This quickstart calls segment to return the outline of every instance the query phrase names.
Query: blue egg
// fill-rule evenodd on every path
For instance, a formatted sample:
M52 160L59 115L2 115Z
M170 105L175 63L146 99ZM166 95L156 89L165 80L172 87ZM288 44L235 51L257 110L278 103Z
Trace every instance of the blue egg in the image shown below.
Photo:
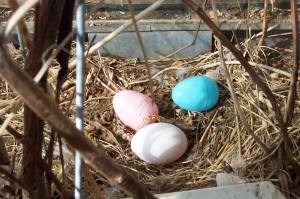
M219 96L219 92L218 87L215 81L208 77L204 76L196 76L185 79L177 84L173 89L172 94L172 98L175 104L183 109L193 111L205 111L210 109L214 107L218 100Z

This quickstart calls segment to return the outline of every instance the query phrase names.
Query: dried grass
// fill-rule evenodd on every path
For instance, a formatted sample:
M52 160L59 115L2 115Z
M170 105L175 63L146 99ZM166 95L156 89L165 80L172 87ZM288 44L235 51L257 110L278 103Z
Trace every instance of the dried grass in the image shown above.
M249 125L253 131L272 152L267 156L251 136L247 134L237 114L222 72L217 79L220 91L220 99L217 105L213 110L206 112L191 112L180 109L172 102L171 95L172 89L178 81L190 76L208 74L215 75L215 71L219 65L218 53L216 52L185 59L181 58L149 62L154 82L153 97L159 108L160 112L159 121L171 123L181 128L187 136L189 141L186 153L175 163L168 165L149 165L138 159L132 152L130 148L130 141L134 133L121 122L114 113L112 106L112 99L115 93L124 89L132 89L150 95L147 71L144 63L134 59L127 60L119 58L103 57L99 54L89 55L86 60L85 121L86 136L91 140L118 164L125 168L154 193L162 193L202 188L215 186L215 177L218 172L232 172L241 177L247 182L254 182L268 180L279 186L275 154L281 142L276 120L269 101L251 80L249 76L228 50L224 49L226 62L228 66L239 101ZM259 55L249 54L251 64L271 89L284 113L286 100L289 88L292 67L290 50L274 49L264 46L259 47L263 50ZM75 71L69 73L68 81L63 86L63 91L60 101L60 107L68 115L71 120L75 121L75 105L74 101ZM14 166L16 173L20 172L22 153L22 145L12 136L5 131L3 135L7 150ZM300 161L300 135L299 131L300 127L299 97L297 98L294 121L288 130L292 145L292 152L295 159ZM4 117L8 115L17 100L17 96L4 81L0 81L1 92L0 101L0 116ZM121 191L111 185L95 171L91 170L93 176L97 181L99 186L107 198L119 198L125 196ZM74 170L74 164L72 152L64 145L65 171L67 176L65 186L73 190ZM54 64L49 70L48 92L54 95L56 86L56 79L59 68L58 64ZM23 110L21 109L14 117L10 125L20 132L23 132ZM60 163L58 146L55 146L53 171L61 181L62 169ZM9 44L11 55L22 64L22 58L21 53ZM298 187L292 187L292 181L296 182L289 170L283 172L289 176L291 192L296 192ZM93 192L88 183L85 183L85 193L88 198L93 198ZM249 40L242 45L247 53L255 51L247 48ZM49 125L44 132L50 134ZM46 134L45 143L50 141Z
M121 122L114 113L112 106L112 98L116 92L125 89L132 89L150 95L145 64L134 59L124 60L106 57L102 57L98 54L94 54L87 57L86 69L85 112L85 122L86 136L91 140L118 164L126 168L154 193L161 193L202 188L215 186L215 178L217 173L224 172L233 172L249 182L254 182L268 180L278 185L276 159L271 155L266 155L253 139L246 132L237 115L224 77L221 72L217 81L220 89L220 99L217 105L213 110L206 112L191 112L180 109L171 101L171 91L175 84L182 79L191 76L205 74L217 68L218 57L217 53L210 53L193 58L181 59L170 59L150 64L153 73L154 85L154 99L158 106L160 111L159 121L167 122L177 125L183 129L188 138L188 148L185 154L175 163L168 165L149 165L138 159L132 152L130 148L130 140L134 133ZM281 141L275 118L269 102L252 81L242 67L231 56L227 56L228 66L240 104L244 112L248 123L254 132L271 151L275 153ZM251 61L256 70L272 90L284 113L286 97L288 93L291 69L290 61L291 57L288 53L279 53L275 49L267 48L262 55ZM74 121L75 115L74 95L75 77L75 71L70 71L68 81L64 84L60 107L63 111L68 113L70 119ZM300 123L299 98L298 98L292 127L288 128L293 148L293 154L296 160L300 161ZM22 145L5 131L3 135L10 156L14 161L17 174L22 156ZM1 92L0 105L2 117L9 113L12 104L16 99L16 95L5 82L1 82ZM118 198L124 196L117 188L111 187L107 181L92 170L92 175L96 179L104 194L108 198ZM65 147L65 168L68 177L66 183L72 190L73 172L73 161L71 152ZM20 132L23 132L23 112L21 109L10 124ZM61 167L57 154L54 158L54 171L57 175L61 175ZM49 71L49 80L57 74L58 67L52 67ZM49 89L53 94L56 82L50 80ZM291 181L295 180L289 171L285 171ZM16 50L12 50L16 57L20 58L20 53ZM86 196L92 197L92 193L87 187ZM296 191L297 187L291 187L291 191ZM225 54L229 52L225 48ZM45 142L49 142L46 137Z

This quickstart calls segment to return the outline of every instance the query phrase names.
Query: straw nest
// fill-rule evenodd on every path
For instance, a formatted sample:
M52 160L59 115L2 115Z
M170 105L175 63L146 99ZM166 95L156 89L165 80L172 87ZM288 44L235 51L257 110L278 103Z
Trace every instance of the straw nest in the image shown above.
M185 154L176 162L168 165L150 165L138 159L130 149L130 141L135 132L129 129L117 118L112 107L112 99L115 93L124 89L132 89L150 95L149 81L145 64L135 59L126 60L121 58L103 57L99 54L88 56L86 60L86 82L84 110L85 122L85 135L117 163L125 168L150 190L155 193L162 193L195 189L216 186L215 178L217 173L228 172L240 176L245 182L270 181L278 185L278 171L275 154L281 142L279 131L276 120L269 101L253 82L245 70L225 48L224 50L226 61L238 99L248 123L253 131L266 146L271 150L271 154L266 154L245 130L238 116L224 76L222 70L218 73L219 65L218 53L211 53L191 58L182 59L180 58L168 59L150 63L154 84L153 91L154 99L159 108L160 114L158 121L171 123L181 128L188 137L188 148ZM246 51L251 63L261 78L271 89L284 113L286 99L288 94L292 64L290 52L282 49L261 48L261 52L257 54L254 47L252 52ZM206 112L193 112L182 110L173 103L171 97L171 91L175 84L187 77L207 74L216 79L220 92L220 98L217 105L213 110ZM75 84L75 71L70 71L69 77L63 87L60 106L62 110L74 121L75 117L74 92ZM294 158L299 161L300 157L299 145L300 141L299 99L298 97L292 127L288 129ZM107 198L119 198L124 196L123 192L112 186L95 171L91 170L92 175ZM22 154L22 145L6 132L4 136L9 155L14 158L17 171ZM11 102L15 99L16 95L5 83L1 81L1 115L3 116L9 112ZM68 178L67 185L72 188L74 164L73 156L66 146L64 147L65 167ZM54 66L49 71L49 92L54 94L56 74L59 68ZM22 133L23 126L22 119L23 110L21 109L10 124ZM291 192L297 194L294 177L288 170L283 172L289 177ZM57 146L56 151L54 172L59 176L61 169ZM12 47L11 50L16 60L22 61L19 52ZM86 196L92 197L91 189L86 186ZM48 143L48 137L44 141Z

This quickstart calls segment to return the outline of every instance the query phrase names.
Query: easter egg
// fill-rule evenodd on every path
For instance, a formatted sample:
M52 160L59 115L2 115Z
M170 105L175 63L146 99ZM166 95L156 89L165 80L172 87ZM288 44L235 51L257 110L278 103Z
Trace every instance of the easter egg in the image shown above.
M148 117L151 116L157 116L158 114L158 109L157 105L153 102L151 98L146 95L143 94L133 90L124 90L115 94L113 98L113 107L116 114L124 124L134 130L137 130L142 127L149 124L156 122L156 119L152 118L152 119Z
M208 77L204 76L195 76L183 80L174 87L172 91L172 98L175 104L183 109L193 111L205 111L210 109L214 107L218 101L219 96L219 92L218 87L215 81Z
M186 150L187 146L187 139L184 133L177 127L173 125L166 123L155 123L146 126L139 130L133 137L131 143L131 148L134 153L141 159L146 162L152 164L168 164L174 162L182 156Z

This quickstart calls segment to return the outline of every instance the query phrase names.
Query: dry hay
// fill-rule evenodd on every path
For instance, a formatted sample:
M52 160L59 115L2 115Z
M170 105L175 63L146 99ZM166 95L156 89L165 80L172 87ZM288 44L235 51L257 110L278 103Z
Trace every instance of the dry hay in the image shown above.
M132 89L150 95L146 69L144 63L135 59L125 60L120 58L102 57L98 54L89 56L86 60L85 121L85 135L117 163L125 168L132 174L152 192L157 193L162 193L212 187L216 185L215 180L216 174L222 172L231 172L242 177L247 182L270 181L278 185L276 159L274 155L266 155L256 142L245 130L235 110L234 105L223 74L220 73L217 81L220 89L220 98L218 104L213 110L206 112L191 112L180 109L172 102L171 95L172 89L176 83L184 78L195 75L214 74L219 64L218 54L215 52L191 58L181 59L177 58L150 63L154 84L154 98L159 108L160 114L159 120L177 125L184 131L188 138L188 148L185 154L175 163L168 165L149 165L138 159L132 152L130 148L130 140L134 133L121 122L114 113L112 106L112 98L116 92L125 89ZM251 80L249 76L230 53L225 48L225 55L228 66L239 101L249 124L253 131L274 154L278 148L281 141L276 121L269 101ZM250 55L251 63L265 83L269 85L284 113L286 97L288 93L292 63L290 54L286 52L268 48L259 56ZM67 81L64 85L60 105L62 110L67 113L70 119L75 121L74 89L75 85L75 71L71 71ZM299 147L300 143L299 128L300 122L299 97L296 102L295 116L289 133L293 147L293 154L296 160L300 159ZM20 166L20 160L22 156L22 146L12 136L5 132L4 136L10 157L14 159L16 172ZM1 98L0 105L2 118L9 112L16 95L5 83L1 81ZM124 196L123 192L112 186L95 171L92 171L92 175L107 198L119 198ZM74 178L73 169L74 162L70 151L64 147L66 173L68 177L66 182L72 188L72 182ZM54 93L56 83L54 80L59 69L58 65L49 69L49 93ZM21 132L23 128L23 113L21 109L11 124L15 128ZM61 169L57 146L54 158L54 171L57 175L61 175ZM291 181L295 180L289 171L285 171ZM85 195L92 197L91 191L87 187ZM20 62L22 61L17 51L13 50ZM297 187L290 187L292 192L296 191ZM48 127L45 134L50 133ZM44 142L48 142L47 136Z
M245 131L238 118L224 78L221 73L218 81L220 90L220 99L216 108L210 112L199 113L185 111L175 106L171 99L170 94L175 84L184 77L196 75L203 75L216 68L214 63L218 62L218 55L214 54L202 55L195 58L173 60L152 64L152 71L159 71L155 78L154 97L160 111L160 120L177 125L183 129L189 139L189 146L185 155L173 164L164 166L148 165L138 159L130 150L129 142L132 132L123 125L113 113L110 99L104 98L113 96L113 92L125 89L132 89L150 95L148 83L143 81L146 77L146 70L143 63L137 63L133 59L126 63L106 58L99 59L98 55L92 56L88 62L94 74L98 74L94 70L100 70L100 78L94 82L94 86L87 86L87 92L96 93L95 97L87 98L86 114L89 108L96 114L87 120L87 125L98 129L98 133L92 132L87 134L99 145L99 141L106 144L99 147L104 147L108 154L120 164L128 169L153 192L159 193L215 186L215 177L217 173L227 171L229 167L236 174L243 177L248 182L267 180L277 183L277 169L274 163L274 157L267 157L256 143ZM276 151L280 142L279 131L269 102L253 83L240 65L236 64L229 67L240 102L248 122L257 136L271 149L272 153ZM275 72L256 66L257 71L274 93L284 113L284 103L288 89L289 79L280 70ZM279 61L284 64L282 70L290 73L289 56L279 57L276 51L271 50L269 54L277 54L274 58L259 61L276 67L280 66ZM295 120L294 127L290 129L290 134L294 147L295 158L299 160L299 150L297 146L300 140L297 126L299 121ZM99 94L98 101L92 102ZM99 90L95 87L103 87ZM300 112L298 108L296 115Z

